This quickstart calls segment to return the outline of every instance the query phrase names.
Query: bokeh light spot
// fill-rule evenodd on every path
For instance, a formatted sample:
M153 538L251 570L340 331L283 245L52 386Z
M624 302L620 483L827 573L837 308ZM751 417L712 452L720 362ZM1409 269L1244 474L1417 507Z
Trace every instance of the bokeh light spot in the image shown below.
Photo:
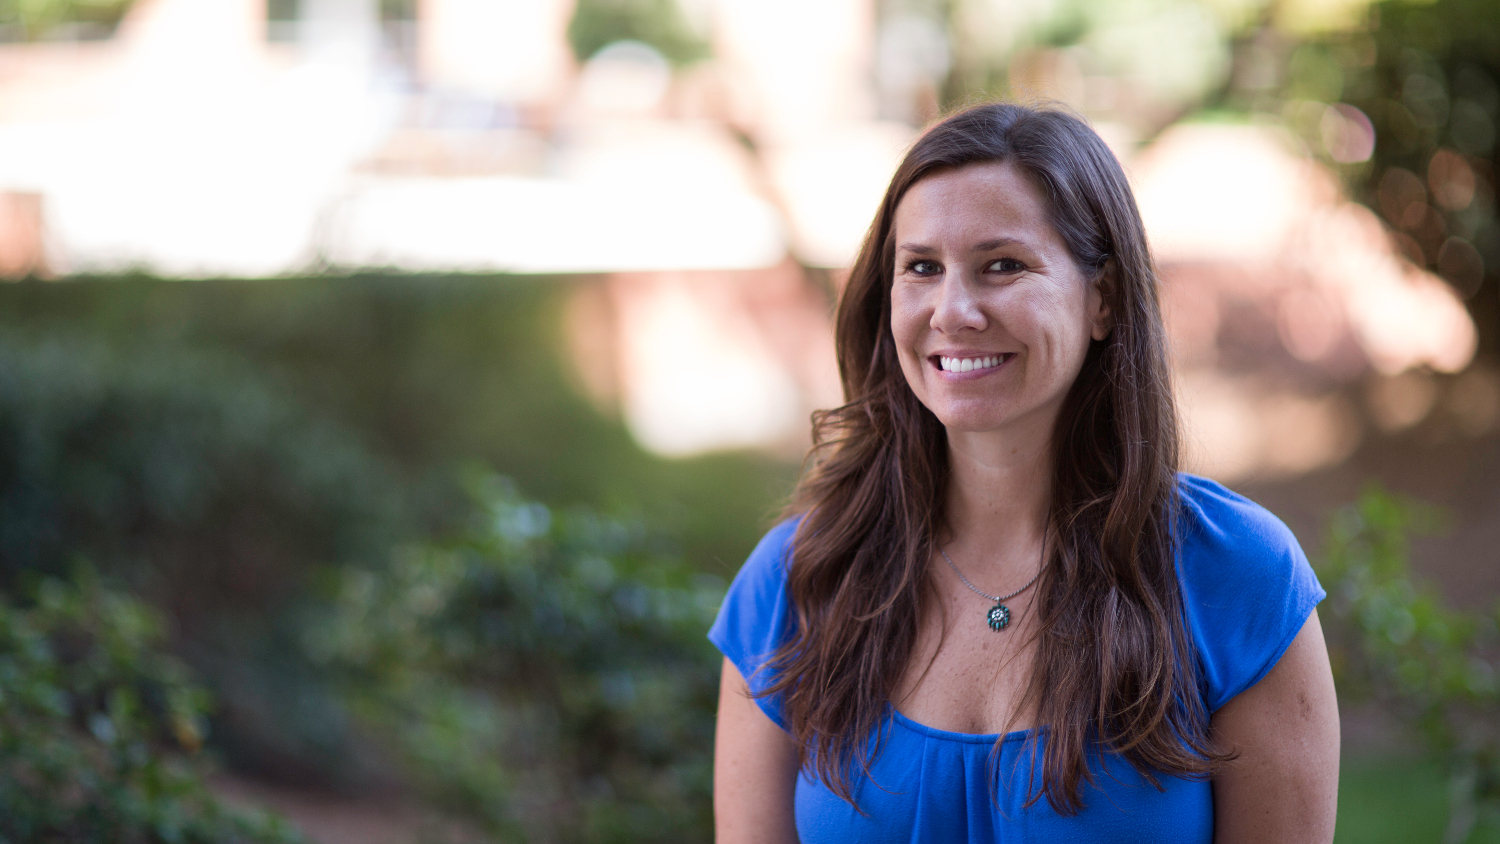
M1362 111L1348 104L1339 103L1328 107L1323 112L1320 124L1321 137L1325 148L1333 160L1340 163L1356 163L1368 160L1373 153L1375 144L1375 130L1370 120Z
M1437 203L1447 210L1457 211L1469 207L1474 197L1476 184L1473 169L1463 157L1452 150L1441 149L1433 155L1428 168L1428 184Z

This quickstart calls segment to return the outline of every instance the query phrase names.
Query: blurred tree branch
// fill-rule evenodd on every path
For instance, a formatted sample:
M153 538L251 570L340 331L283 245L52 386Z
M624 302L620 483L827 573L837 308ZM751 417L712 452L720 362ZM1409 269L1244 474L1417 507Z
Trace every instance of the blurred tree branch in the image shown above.
M91 24L99 28L102 34L112 32L134 0L0 0L0 28L7 25L17 28L23 40L32 41L47 37L63 24Z

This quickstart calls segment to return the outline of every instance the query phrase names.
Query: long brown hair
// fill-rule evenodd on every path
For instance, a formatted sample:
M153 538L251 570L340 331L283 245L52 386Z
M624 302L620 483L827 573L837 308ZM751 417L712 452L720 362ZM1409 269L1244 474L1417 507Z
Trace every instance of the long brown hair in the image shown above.
M910 149L892 179L840 299L836 321L837 352L846 405L815 415L813 457L788 510L802 518L794 539L788 587L795 610L794 634L766 665L771 681L761 694L782 696L785 716L807 767L836 793L853 804L851 774L868 768L878 727L913 654L934 540L942 527L949 468L945 431L904 380L890 328L894 212L910 186L936 172L984 162L1008 162L1025 173L1047 201L1052 223L1085 276L1098 281L1114 322L1107 339L1093 342L1057 421L1046 545L1049 561L1037 598L1039 633L1027 698L1045 729L1042 792L1057 811L1071 814L1081 809L1080 783L1093 781L1088 757L1118 752L1154 784L1158 775L1202 777L1225 758L1210 741L1173 561L1179 439L1155 279L1140 216L1121 166L1085 122L1060 110L993 103L954 114L928 130Z

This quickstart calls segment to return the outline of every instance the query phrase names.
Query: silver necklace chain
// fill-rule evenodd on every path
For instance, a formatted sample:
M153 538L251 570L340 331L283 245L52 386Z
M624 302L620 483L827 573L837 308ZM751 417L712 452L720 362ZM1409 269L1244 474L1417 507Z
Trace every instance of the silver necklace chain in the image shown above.
M938 548L940 554L965 586L982 597L999 604L1011 599L1024 592L1036 582L1045 568L1045 562L1040 566L1036 575L1023 586L1009 594L1002 596L994 596L982 591L972 584L961 572L943 548Z
M986 614L986 620L990 625L990 629L998 633L1011 625L1011 609L1004 604L1008 601L1031 588L1047 567L1046 558L1037 568L1037 572L1025 585L1008 595L993 595L988 592L983 592L966 578L945 550L938 549L948 566L976 596L995 602L995 606L990 607L990 612ZM1043 555L1047 554L1047 546L1043 546Z

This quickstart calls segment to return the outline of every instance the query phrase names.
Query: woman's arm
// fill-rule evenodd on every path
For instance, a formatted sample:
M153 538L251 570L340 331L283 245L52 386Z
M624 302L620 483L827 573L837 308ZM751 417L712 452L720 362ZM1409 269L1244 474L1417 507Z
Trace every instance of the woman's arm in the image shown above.
M1340 738L1337 704L1327 651L1315 611L1272 670L1259 682L1228 702L1212 716L1212 732L1222 747L1239 751L1239 758L1213 777L1216 844L1331 842L1335 826Z
M796 844L793 804L799 752L790 737L765 714L750 694L740 671L726 658L723 663L716 729L713 796L717 844Z

